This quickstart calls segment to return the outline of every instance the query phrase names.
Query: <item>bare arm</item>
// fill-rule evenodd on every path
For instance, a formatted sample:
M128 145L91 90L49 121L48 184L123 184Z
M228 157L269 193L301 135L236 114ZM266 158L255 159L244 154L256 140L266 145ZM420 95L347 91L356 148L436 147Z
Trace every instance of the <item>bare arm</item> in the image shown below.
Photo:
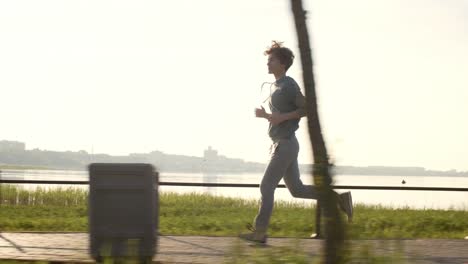
M258 118L262 118L269 119L271 116L271 114L267 113L266 112L262 105L261 108L256 108L255 111L255 116Z
M276 125L285 121L293 119L300 119L303 115L300 110L296 110L291 112L286 113L282 113L276 112L272 113L268 119L273 125Z
M285 113L273 112L267 119L274 125L278 124L285 121L293 119L299 119L306 115L305 101L305 97L299 92L296 96L295 101L296 106L298 107L297 110L291 112Z

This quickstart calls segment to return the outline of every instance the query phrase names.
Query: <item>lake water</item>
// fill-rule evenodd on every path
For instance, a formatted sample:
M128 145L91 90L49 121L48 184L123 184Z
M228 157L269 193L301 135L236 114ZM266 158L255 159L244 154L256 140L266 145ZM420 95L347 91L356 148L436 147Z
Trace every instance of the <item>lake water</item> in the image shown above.
M353 202L370 205L380 205L398 208L402 207L444 209L468 210L468 192L427 191L365 190L352 190ZM468 177L430 176L380 176L338 175L334 177L336 185L394 186L415 187L468 187ZM160 173L160 182L198 182L221 183L259 183L263 175L259 173L213 174L189 173ZM49 180L88 180L88 171L48 170L3 170L1 174L2 179ZM160 192L188 193L192 192L210 194L218 196L236 197L250 199L258 199L260 195L258 188L199 187L164 186L160 186ZM316 202L312 200L293 198L285 188L277 188L275 195L276 200L298 203L309 205ZM49 188L66 187L74 186L76 188L88 189L88 185L49 185L21 184L24 188L34 189L38 186ZM310 175L303 174L302 179L304 183L312 183ZM341 188L338 192L345 192ZM402 184L403 179L407 184Z

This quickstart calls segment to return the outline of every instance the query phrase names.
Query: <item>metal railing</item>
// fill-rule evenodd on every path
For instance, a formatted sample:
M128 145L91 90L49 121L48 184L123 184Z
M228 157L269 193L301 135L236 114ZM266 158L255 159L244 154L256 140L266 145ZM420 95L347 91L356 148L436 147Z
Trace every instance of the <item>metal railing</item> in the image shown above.
M396 190L419 191L447 191L468 192L468 187L414 187L410 186L406 187L400 186L372 186L350 185L335 185L331 187L334 189L359 190ZM173 186L196 187L214 187L249 188L258 188L260 184L249 184L227 183L215 183L193 182L163 182L159 182L159 186ZM22 180L4 179L0 179L0 183L13 184L50 184L73 185L88 185L90 181L66 181L44 180ZM276 187L281 188L286 188L285 184L280 184Z

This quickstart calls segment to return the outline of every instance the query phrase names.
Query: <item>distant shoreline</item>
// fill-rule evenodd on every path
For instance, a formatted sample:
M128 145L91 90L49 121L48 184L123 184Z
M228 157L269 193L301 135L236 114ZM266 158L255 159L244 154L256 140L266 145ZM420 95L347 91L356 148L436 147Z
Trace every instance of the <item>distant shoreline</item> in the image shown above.
M0 171L3 170L60 170L62 169L51 168L42 166L38 166L30 165L32 166L24 165L0 165Z
M388 167L388 170L394 172L385 172L383 167L377 171L368 167L353 167L352 171L347 171L345 167L337 166L334 175L343 176L381 176L404 177L444 177L442 176L451 177L468 177L468 172L438 171L426 171L422 170L417 172L408 170L408 172L405 168L395 167ZM162 173L189 173L208 174L221 175L230 174L263 173L263 171L255 170L234 170L230 171L226 170L209 170L203 171L181 170L158 170ZM0 172L3 170L36 170L40 171L55 170L78 171L87 171L87 167L81 168L55 168L42 166L26 165L8 165L4 164L0 166ZM311 173L310 169L310 165L305 165L301 164L301 172L303 176Z
M202 157L194 156L167 154L157 150L146 153L133 153L123 156L115 156L107 154L100 154L88 153L84 150L76 151L53 151L36 149L26 150L26 143L15 141L6 141L4 140L0 142L0 170L16 169L23 170L82 170L86 171L89 164L94 163L145 163L152 164L158 171L166 173L185 173L222 174L263 173L267 165L264 163L245 161L239 158L230 158L219 154L217 150L211 148L205 149ZM331 167L333 175L361 175L384 176L445 176L468 177L468 171L458 171L454 169L442 171L436 170L430 170L423 167L408 166L404 167L390 166L363 166L337 165ZM312 164L299 164L302 174L309 174L313 167Z

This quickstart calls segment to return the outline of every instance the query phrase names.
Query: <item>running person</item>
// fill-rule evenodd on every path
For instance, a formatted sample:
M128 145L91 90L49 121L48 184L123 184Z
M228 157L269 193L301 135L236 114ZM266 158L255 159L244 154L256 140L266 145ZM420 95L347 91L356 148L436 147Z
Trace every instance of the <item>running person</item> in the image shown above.
M277 186L282 178L293 197L311 199L318 199L318 193L314 186L310 185L304 185L301 180L298 163L299 144L294 132L299 128L299 120L306 115L305 103L305 99L298 85L293 78L285 75L287 71L293 63L294 56L291 50L285 47L281 43L274 41L272 45L263 53L268 56L268 63L267 63L269 74L273 74L275 78L274 88L269 99L269 109L271 113L267 113L263 107L255 109L255 116L258 118L266 118L269 122L269 127L268 132L272 142L270 150L271 157L260 185L261 199L260 207L254 221L254 227L250 233L241 234L240 238L254 242L265 243L267 236L267 231L274 204L274 193ZM346 212L349 222L352 217L352 205L350 191L339 195L340 207Z

